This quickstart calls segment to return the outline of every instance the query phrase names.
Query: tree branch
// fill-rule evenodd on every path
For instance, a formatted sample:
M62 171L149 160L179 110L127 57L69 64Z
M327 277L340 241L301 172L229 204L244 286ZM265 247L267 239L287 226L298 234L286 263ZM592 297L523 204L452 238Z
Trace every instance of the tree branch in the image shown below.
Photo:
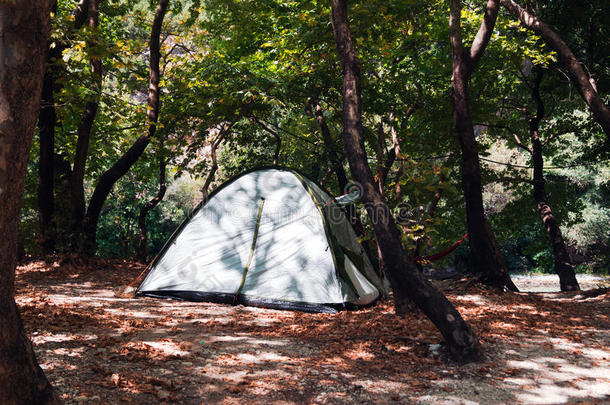
M486 9L479 29L473 41L470 51L469 57L471 70L475 68L484 52L491 38L499 10L499 0L487 0Z
M121 177L125 175L142 154L148 145L156 129L160 105L159 84L159 63L160 59L159 38L162 25L168 6L169 0L159 0L152 26L149 45L150 51L150 59L149 63L150 69L147 120L148 130L138 138L126 152L107 170L100 176L89 202L85 219L85 231L87 239L87 249L94 249L96 244L96 232L101 210L113 186Z
M508 130L513 136L516 142L518 147L526 151L531 154L532 153L531 149L524 144L521 140L517 132L510 127L504 124L479 123L474 123L474 125L480 125L488 127Z
M501 4L516 18L525 26L542 37L546 44L550 46L559 56L560 61L564 68L568 71L570 80L575 86L591 110L596 120L602 127L607 136L610 137L610 108L605 105L592 83L590 76L586 73L581 64L566 43L547 25L538 19L534 14L518 5L514 0L500 0Z
M281 147L281 138L278 132L277 132L270 128L261 121L255 116L251 114L251 118L262 128L269 133L275 137L276 141L276 147L274 155L273 164L274 165L278 165L279 156Z

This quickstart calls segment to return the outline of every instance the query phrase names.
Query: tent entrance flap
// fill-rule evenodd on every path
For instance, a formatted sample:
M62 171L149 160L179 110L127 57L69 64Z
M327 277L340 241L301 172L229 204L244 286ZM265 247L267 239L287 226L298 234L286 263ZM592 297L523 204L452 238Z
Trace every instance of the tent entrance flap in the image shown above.
M253 259L260 226L263 209L265 201L265 197L261 197L258 210L255 228L254 231L253 238L249 255L246 265L244 268L242 277L240 285L235 293L235 297L234 301L236 301L238 296L243 289L246 279L248 271Z

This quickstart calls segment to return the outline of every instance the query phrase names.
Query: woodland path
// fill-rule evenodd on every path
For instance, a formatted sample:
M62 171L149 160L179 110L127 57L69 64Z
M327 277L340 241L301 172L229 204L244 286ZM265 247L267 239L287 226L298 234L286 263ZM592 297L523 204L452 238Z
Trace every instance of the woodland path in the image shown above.
M66 403L183 403L187 404L400 403L482 404L507 403L610 403L610 293L590 297L564 293L527 293L498 295L466 284L453 284L447 293L481 338L484 362L462 366L442 360L441 337L422 315L414 314L403 320L394 316L389 300L363 310L329 315L168 300L121 298L119 292L137 276L143 267L132 262L96 260L87 264L31 262L17 268L17 298L28 334L32 337L40 364Z

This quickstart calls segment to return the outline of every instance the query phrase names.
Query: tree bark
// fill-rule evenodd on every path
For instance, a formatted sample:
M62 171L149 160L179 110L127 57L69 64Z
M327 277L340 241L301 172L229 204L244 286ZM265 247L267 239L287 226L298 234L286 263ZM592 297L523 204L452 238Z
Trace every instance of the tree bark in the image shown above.
M395 159L399 160L398 161L398 168L396 173L395 197L396 201L400 203L402 199L402 188L400 183L402 176L404 172L404 158L401 151L400 142L396 129L392 124L391 129L392 140L393 146Z
M157 206L162 200L166 192L166 166L167 160L163 157L159 157L159 188L155 196L150 200L141 208L138 219L138 241L137 256L142 262L146 262L147 258L147 235L146 218L149 212Z
M66 41L55 40L54 42L49 41L47 51L47 60L43 84L40 113L38 122L40 150L39 157L38 186L38 205L41 246L43 253L48 254L55 250L56 242L55 200L54 196L55 170L54 159L55 127L57 123L54 95L58 90L58 85L55 81L56 77L66 72L58 68L57 63L66 47ZM74 25L76 29L82 28L88 14L88 1L81 0L72 14L74 18ZM52 12L57 13L57 1L53 1Z
M208 198L210 185L214 181L215 175L218 169L217 154L217 150L224 140L225 133L221 129L221 131L212 142L210 146L210 156L212 161L212 165L210 169L202 187L202 195L204 200Z
M74 24L75 28L79 29L84 24L87 19L88 12L89 8L89 0L80 0L72 14L74 18Z
M409 259L400 241L399 233L383 197L376 187L363 144L361 114L360 62L357 57L348 25L347 0L332 0L332 22L334 35L343 71L343 138L350 168L355 180L361 183L363 193L362 198L372 222L389 278L394 291L395 302L398 309L410 299L414 301L439 329L443 335L450 351L455 357L463 361L473 360L479 358L478 341L470 327L447 299L426 280L419 273L415 266Z
M53 62L61 57L63 47L56 45L47 47L47 61L44 75L41 99L41 107L38 121L40 150L39 155L38 180L38 205L41 245L42 250L46 254L51 253L55 247L55 235L56 231L54 218L54 153L56 117L54 94L55 87Z
M147 118L147 131L137 139L127 151L107 170L101 175L90 200L84 222L86 243L85 250L91 253L96 249L96 232L101 210L113 186L121 177L125 175L145 150L156 130L160 106L159 84L160 80L159 64L160 60L160 36L162 25L167 9L169 0L159 0L152 26L149 45L150 53L150 59L149 63L150 69Z
M30 147L39 111L49 26L50 2L46 1L27 2L22 1L0 2L0 112L0 222L0 253L0 360L0 397L3 404L48 404L61 403L37 362L33 347L24 330L19 312L14 300L14 288L19 218Z
M314 114L319 127L329 160L331 164L339 185L340 193L346 192L346 188L348 183L348 179L345 170L337 152L337 149L323 114L323 110L318 99L313 99L314 109Z
M499 252L495 251L492 239L491 228L486 228L486 220L484 212L479 155L469 108L469 80L491 37L497 16L499 5L498 0L488 0L483 20L472 45L469 49L463 47L461 32L461 0L450 0L450 41L452 46L453 62L452 88L453 114L462 155L461 167L462 171L462 185L465 197L470 250L474 272L481 275L481 280L488 285L500 288L509 287L512 283L509 276L498 259Z
M374 177L380 194L384 194L385 173L384 172L385 167L384 163L385 142L385 134L383 124L383 122L380 122L377 127L377 133L375 149L376 161L376 172Z
M86 207L84 189L84 180L86 164L93 125L98 108L102 82L102 63L100 58L93 56L90 60L90 70L94 85L96 89L95 95L88 97L82 117L77 130L77 143L70 182L72 214L72 227L71 232L76 245L80 240L83 222ZM99 14L98 4L99 0L91 0L87 2L88 9L87 16L87 22L90 29L96 30L98 26ZM92 42L87 45L92 48Z
M560 281L560 287L562 291L572 291L581 290L575 276L574 267L558 223L550 207L545 189L545 181L543 173L544 160L543 159L543 146L539 134L539 127L544 115L544 104L540 94L540 86L542 79L542 71L538 71L532 90L532 96L536 103L536 116L529 118L529 128L532 145L531 151L533 166L533 197L536 202L539 215L542 222L549 236L554 258L554 270L558 274Z
M209 170L202 187L202 194L204 201L208 197L211 184L215 180L215 175L218 169L217 156L217 147L222 143L222 139L219 143L213 142L211 146L211 153L212 165Z
M314 109L314 114L317 122L320 127L323 142L325 147L339 186L339 194L348 192L348 187L349 181L342 162L337 152L337 148L323 114L323 109L318 99L313 99ZM356 232L364 237L362 223L353 204L348 204L345 208L348 221L356 228ZM364 243L365 250L370 251L370 247L368 243Z
M501 4L517 19L524 25L531 30L542 37L546 44L554 50L559 56L560 62L569 74L570 79L577 89L583 99L589 107L596 121L600 124L608 138L610 138L610 108L606 106L595 88L593 79L586 73L581 64L566 43L547 25L541 21L531 12L521 7L514 0L500 0Z

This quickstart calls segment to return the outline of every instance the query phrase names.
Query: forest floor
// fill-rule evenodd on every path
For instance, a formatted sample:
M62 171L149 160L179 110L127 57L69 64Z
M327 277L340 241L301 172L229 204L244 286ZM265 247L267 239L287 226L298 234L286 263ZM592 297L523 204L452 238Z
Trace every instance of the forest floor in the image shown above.
M457 404L532 403L549 404L572 403L595 404L610 403L610 292L601 289L595 294L571 293L498 293L467 283L445 282L439 284L479 335L484 360L462 366L445 359L441 336L424 316L415 312L403 319L395 316L389 300L362 310L328 314L311 314L257 308L143 298L126 298L120 293L143 269L133 262L95 260L86 264L72 262L31 262L17 268L17 298L28 334L34 343L39 362L65 403L170 403L277 404L310 403L412 403ZM581 280L583 288L596 288L599 282Z

